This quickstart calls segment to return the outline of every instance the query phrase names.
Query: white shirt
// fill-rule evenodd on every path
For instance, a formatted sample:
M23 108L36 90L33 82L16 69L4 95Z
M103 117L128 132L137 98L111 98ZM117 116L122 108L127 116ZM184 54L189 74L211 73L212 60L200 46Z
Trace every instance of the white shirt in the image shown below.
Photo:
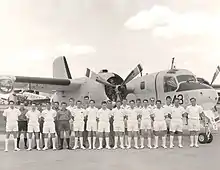
M127 118L128 116L128 121L137 121L137 117L138 115L135 109L134 107L134 109L130 108L126 110L126 113L125 111Z
M131 107L129 105L123 106L125 105L121 105L121 109L129 109Z
M139 107L135 107L135 111L137 112L137 115L142 115L143 108L141 106Z
M193 106L191 105L186 108L186 112L188 113L188 118L191 119L195 119L199 120L200 119L200 115L203 111L203 108L201 106L197 105Z
M125 111L122 109L118 109L117 107L112 110L112 114L114 117L114 122L120 122L124 121Z
M159 108L161 109L156 108L154 109L153 109L152 113L153 111L154 121L161 121L165 120L165 112L164 108Z
M32 124L39 124L39 122L38 121L41 116L41 115L40 111L36 110L35 111L29 110L31 111L28 111L26 115L29 120L29 122L27 123Z
M152 106L153 105L149 105L148 108L152 115L153 113L153 111L156 107L156 105Z
M87 114L85 109L81 108L75 108L73 111L73 113L71 113L74 118L75 123L76 121L79 122L83 122L85 117Z
M170 115L172 110L173 105L169 104L171 105L165 105L163 106L165 113L166 117L169 113Z
M151 112L149 108L147 107L148 108L143 107L142 110L142 120L151 120Z
M108 109L103 110L102 108L98 110L97 114L97 118L99 118L99 122L103 122L108 123L110 118L112 115L112 111Z
M173 106L171 110L172 121L173 120L182 120L183 115L182 117L182 115L186 112L184 108L181 106L175 107L177 106Z
M46 109L42 111L42 114L41 114L44 119L44 122L47 123L53 123L54 121L55 116L56 118L57 112L55 110L51 109L50 110Z
M91 122L96 122L97 115L98 109L96 107L92 108L90 107L86 109L87 111L88 121Z
M68 106L67 109L73 114L74 109L76 109L76 106Z
M22 113L18 110L20 109L13 108L15 109L11 109L9 106L9 108L4 110L3 115L5 118L6 116L6 122L9 123L16 123L18 120L18 116L22 115L20 114Z

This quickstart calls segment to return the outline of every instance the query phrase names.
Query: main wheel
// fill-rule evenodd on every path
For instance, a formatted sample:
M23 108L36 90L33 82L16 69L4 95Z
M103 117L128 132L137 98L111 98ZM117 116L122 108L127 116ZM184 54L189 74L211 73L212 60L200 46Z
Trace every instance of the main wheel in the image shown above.
M213 136L210 132L209 137L207 137L207 143L211 143L213 140Z
M198 139L199 143L203 144L207 143L208 139L207 135L205 134L207 133L200 133L198 137Z

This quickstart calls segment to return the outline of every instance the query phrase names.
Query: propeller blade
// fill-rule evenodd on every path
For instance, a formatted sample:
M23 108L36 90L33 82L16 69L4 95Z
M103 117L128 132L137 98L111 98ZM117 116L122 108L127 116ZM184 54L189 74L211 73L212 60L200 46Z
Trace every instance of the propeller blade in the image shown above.
M143 69L141 65L139 63L136 68L131 71L130 74L129 74L121 85L122 86L126 84L136 77L137 75L143 71Z
M87 68L86 74L86 78L87 77L100 83L108 86L115 87L117 86L111 84L104 79L100 76L94 72Z
M220 66L217 66L216 72L214 73L211 83L211 86L216 79L220 71Z

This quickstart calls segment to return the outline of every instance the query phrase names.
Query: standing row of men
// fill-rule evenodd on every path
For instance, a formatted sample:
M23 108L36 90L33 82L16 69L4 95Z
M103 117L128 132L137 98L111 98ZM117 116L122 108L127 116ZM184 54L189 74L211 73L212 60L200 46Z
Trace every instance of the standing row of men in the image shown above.
M168 128L170 132L170 148L174 147L173 141L175 131L178 135L178 147L182 148L183 118L187 116L190 134L191 146L198 147L198 132L200 129L200 117L203 112L202 107L196 104L196 99L191 97L191 105L184 109L179 103L179 98L175 99L173 106L171 103L171 99L168 95L166 105L163 106L160 100L155 101L152 97L150 100L150 105L147 99L143 99L143 106L141 106L141 99L136 99L136 106L134 100L129 101L129 106L126 100L116 102L116 108L109 108L107 102L103 101L101 104L101 109L97 109L95 106L95 101L91 100L82 108L82 101L76 101L76 106L73 98L70 99L70 107L64 102L61 103L61 107L59 110L59 103L55 102L53 110L50 103L47 102L46 109L41 112L37 109L35 104L32 104L31 110L27 111L22 104L20 109L15 109L13 100L9 102L9 108L4 111L3 115L6 120L6 130L5 151L8 151L8 140L10 133L14 133L14 150L19 151L20 132L17 140L17 131L27 131L29 138L27 148L27 136L24 135L25 148L31 150L33 133L35 134L37 150L41 150L39 141L40 135L40 126L39 122L43 122L41 126L44 135L44 145L43 150L48 150L48 134L50 134L52 141L52 148L56 150L55 141L55 134L57 133L59 149L63 149L64 141L64 136L66 137L67 149L78 149L78 137L80 140L80 149L86 149L83 145L83 133L85 128L89 133L88 135L89 149L96 148L95 145L96 137L99 137L99 141L100 143L98 149L102 149L103 145L103 132L105 132L106 148L110 149L109 143L110 121L113 120L113 130L115 134L114 150L118 147L118 141L120 144L120 148L125 149L123 138L124 140L125 130L128 132L125 143L127 148L131 148L131 140L134 136L134 147L137 149L144 148L144 139L147 138L148 142L147 147L152 149L152 132L154 132L155 139L154 148L158 148L158 139L160 135L162 138L162 147L167 149L166 142L166 133ZM70 136L75 135L75 144L73 148L70 147ZM140 148L138 144L138 136L140 134L141 142Z

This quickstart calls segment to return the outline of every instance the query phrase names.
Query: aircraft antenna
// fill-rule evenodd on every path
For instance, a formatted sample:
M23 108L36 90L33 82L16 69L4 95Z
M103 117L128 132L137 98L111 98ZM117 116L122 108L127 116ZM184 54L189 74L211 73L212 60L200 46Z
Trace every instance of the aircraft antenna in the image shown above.
M174 63L175 57L173 57L172 60L171 69L174 69L175 68Z

